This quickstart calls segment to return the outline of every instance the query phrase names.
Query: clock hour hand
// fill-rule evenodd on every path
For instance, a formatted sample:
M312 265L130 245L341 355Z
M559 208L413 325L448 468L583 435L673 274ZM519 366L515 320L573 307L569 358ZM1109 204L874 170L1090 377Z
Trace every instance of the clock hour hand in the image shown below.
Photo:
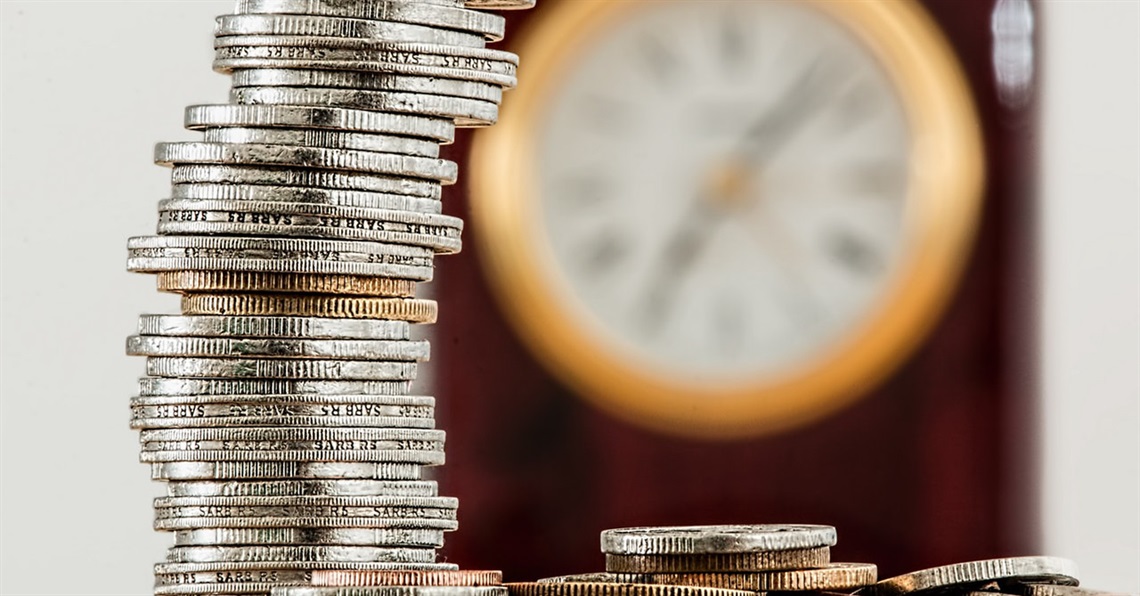
M708 206L702 197L693 202L689 211L681 221L679 227L661 252L644 297L643 308L640 314L644 331L649 335L659 330L677 295L676 286L686 273L691 269L710 239L715 228L715 224L723 219L723 213Z

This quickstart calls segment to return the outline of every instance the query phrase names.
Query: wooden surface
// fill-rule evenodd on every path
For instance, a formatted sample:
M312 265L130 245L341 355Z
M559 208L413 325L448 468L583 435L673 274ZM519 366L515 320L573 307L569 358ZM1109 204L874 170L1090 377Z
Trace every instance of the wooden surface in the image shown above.
M719 443L688 441L651 433L607 417L567 391L535 362L513 334L489 292L480 268L473 228L466 230L463 254L440 259L435 286L442 310L433 347L440 427L447 431L448 464L438 470L442 494L460 497L460 530L448 536L445 555L463 567L504 569L510 581L602 569L597 533L606 527L725 522L793 522L834 524L840 531L834 560L876 562L883 576L948 562L1035 551L1036 540L1032 439L1036 420L1029 378L1032 364L1025 307L1031 299L1030 234L1032 227L1032 108L1010 110L999 105L992 77L989 2L938 0L925 3L952 41L972 83L986 135L988 184L981 232L959 291L932 336L890 380L848 410L808 428L755 440ZM466 196L460 186L445 197L445 211L466 217ZM467 152L466 135L445 152L462 163ZM509 30L517 37L529 16L512 14Z

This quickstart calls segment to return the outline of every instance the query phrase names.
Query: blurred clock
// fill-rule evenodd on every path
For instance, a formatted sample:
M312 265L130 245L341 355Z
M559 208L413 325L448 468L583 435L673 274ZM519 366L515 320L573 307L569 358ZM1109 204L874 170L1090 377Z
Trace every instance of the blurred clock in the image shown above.
M667 433L724 438L754 435L804 424L839 410L889 373L927 333L955 284L976 228L983 186L983 151L979 124L964 75L936 24L913 2L744 1L559 2L540 14L516 49L523 58L520 87L506 100L499 125L476 135L469 165L474 230L486 269L510 322L541 362L581 396L624 420Z

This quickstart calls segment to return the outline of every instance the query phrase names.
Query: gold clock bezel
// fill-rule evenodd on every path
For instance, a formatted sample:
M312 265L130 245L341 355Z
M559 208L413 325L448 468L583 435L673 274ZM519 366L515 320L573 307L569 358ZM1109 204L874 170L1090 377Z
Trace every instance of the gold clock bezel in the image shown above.
M476 133L469 160L472 222L486 272L508 320L531 351L565 384L600 408L627 421L670 434L707 438L742 438L793 428L829 415L858 399L899 365L935 324L960 276L978 224L984 184L984 146L970 88L952 49L935 23L914 0L809 1L854 33L881 63L905 108L913 142L907 205L906 247L895 274L880 300L852 330L814 358L782 373L726 383L689 384L654 374L637 365L637 358L569 315L580 310L548 247L536 198L536 125L575 50L631 12L657 2L622 0L546 0L515 47L522 58L519 88L508 95L497 126Z

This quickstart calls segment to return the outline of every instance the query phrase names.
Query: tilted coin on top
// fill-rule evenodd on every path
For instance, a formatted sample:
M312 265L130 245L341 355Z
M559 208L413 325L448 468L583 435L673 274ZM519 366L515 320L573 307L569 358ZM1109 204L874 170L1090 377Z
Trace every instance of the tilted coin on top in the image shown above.
M993 582L1014 581L1025 583L1037 583L1071 585L1079 585L1079 571L1074 561L1057 557L1039 556L1026 556L984 560L960 563L922 570L883 580L870 587L868 591L877 596L896 596L952 587L966 587Z

